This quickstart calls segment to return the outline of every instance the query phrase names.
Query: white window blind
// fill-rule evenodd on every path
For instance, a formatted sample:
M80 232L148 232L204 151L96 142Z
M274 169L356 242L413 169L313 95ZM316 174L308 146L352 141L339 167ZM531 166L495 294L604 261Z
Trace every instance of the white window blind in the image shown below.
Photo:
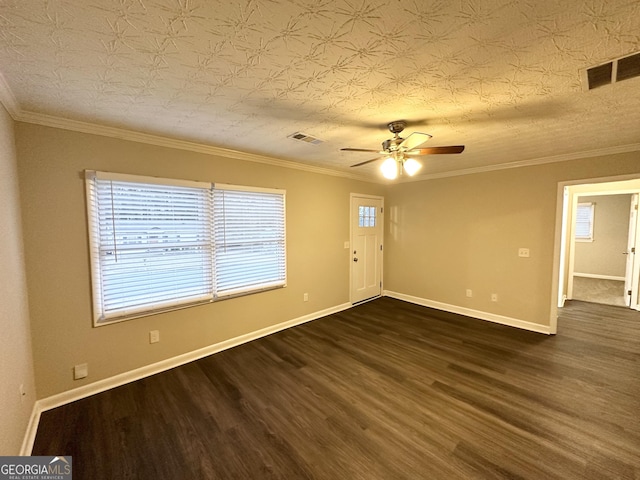
M576 215L575 238L576 240L589 241L593 241L593 230L594 208L594 203L579 203L577 206Z
M101 325L158 312L212 301L219 297L244 294L286 285L285 191L152 178L88 171L86 176L94 313L94 325Z
M95 320L101 322L134 315L138 313L158 310L212 300L213 262L210 238L212 229L211 189L196 185L143 183L117 180L118 176L92 172L88 184L88 197L91 212L90 219L91 239Z
M285 196L284 191L260 189L251 189L217 184L214 191L215 267L215 276L216 292L219 297L242 293L248 290L256 290L286 285L285 224Z

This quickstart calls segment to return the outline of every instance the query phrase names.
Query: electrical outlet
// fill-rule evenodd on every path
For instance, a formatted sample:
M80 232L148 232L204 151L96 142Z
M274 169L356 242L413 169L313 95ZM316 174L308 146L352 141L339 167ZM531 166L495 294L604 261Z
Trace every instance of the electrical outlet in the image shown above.
M530 257L530 252L529 248L519 248L518 253L518 255L519 257L528 258Z
M491 294L491 301L494 302L498 302L498 295L496 293L492 293L494 294Z
M470 297L469 298L473 297L473 293L471 289L466 289L466 297Z
M160 341L159 330L153 330L149 332L149 343L154 344L152 343L156 343Z
M86 362L85 364L81 364L77 365L74 366L74 380L77 380L85 378L88 376L88 365Z
M303 296L303 301L306 302L309 300L309 296L308 293L304 293Z

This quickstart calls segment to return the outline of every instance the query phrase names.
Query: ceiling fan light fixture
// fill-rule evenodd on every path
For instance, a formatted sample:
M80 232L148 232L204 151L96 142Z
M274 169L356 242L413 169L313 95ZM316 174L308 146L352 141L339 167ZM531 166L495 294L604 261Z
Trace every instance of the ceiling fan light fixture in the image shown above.
M380 168L384 177L391 180L397 178L398 174L398 163L393 157L389 157L385 159Z
M419 162L412 158L408 158L410 159L405 160L403 164L404 171L410 176L414 175L420 170L422 166Z
M415 175L422 167L422 163L410 157L439 154L458 154L464 151L465 145L424 147L425 142L433 137L427 133L413 132L406 138L399 137L399 133L406 127L406 121L396 121L388 124L388 128L394 134L393 138L385 140L382 144L382 151L378 150L355 148L341 148L341 151L366 152L378 153L384 157L373 158L350 166L358 167L382 160L381 171L384 177L391 180L405 174L410 177Z

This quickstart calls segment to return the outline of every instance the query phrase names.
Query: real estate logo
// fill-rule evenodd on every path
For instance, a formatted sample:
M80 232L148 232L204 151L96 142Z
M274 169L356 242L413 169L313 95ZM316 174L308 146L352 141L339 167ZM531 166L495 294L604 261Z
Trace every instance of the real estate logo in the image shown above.
M2 456L0 459L0 480L72 480L72 457L68 456L32 456L28 457L22 456Z

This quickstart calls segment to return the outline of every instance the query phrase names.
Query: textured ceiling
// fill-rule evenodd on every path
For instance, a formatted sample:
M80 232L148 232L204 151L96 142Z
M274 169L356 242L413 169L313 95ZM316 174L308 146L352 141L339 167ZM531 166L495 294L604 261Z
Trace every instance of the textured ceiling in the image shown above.
M416 131L432 134L429 146L464 144L467 150L460 155L422 157L425 175L568 155L602 149L637 148L640 143L640 77L585 92L581 83L580 70L640 50L640 3L636 0L413 0L244 0L228 2L197 0L0 0L0 71L20 114L31 112L133 130L345 171L350 165L372 158L372 154L340 152L341 147L377 148L391 135L383 125L398 118L411 121L405 133ZM286 137L298 130L323 140L319 146L298 142ZM357 169L360 174L377 176L376 163Z

